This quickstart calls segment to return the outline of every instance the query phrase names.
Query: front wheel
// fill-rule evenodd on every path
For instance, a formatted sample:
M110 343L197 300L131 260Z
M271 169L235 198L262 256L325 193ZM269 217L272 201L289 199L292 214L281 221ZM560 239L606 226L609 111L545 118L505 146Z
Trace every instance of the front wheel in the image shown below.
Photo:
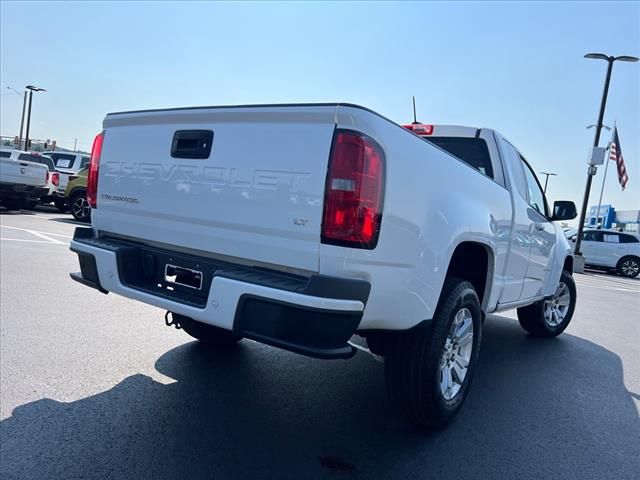
M577 295L575 283L571 274L567 271L563 271L561 275L559 283L553 296L530 305L523 307L517 309L518 318L521 325L526 331L535 336L551 338L559 335L566 329L572 318L576 303Z
M386 347L385 374L389 394L413 424L429 428L441 427L452 419L461 407L467 395L478 357L481 338L482 318L480 303L474 288L469 282L453 278L447 278L434 317L430 324L422 324L407 331L392 334Z
M616 270L618 274L624 277L629 278L633 278L637 277L640 273L640 258L632 256L626 256L621 259L618 263Z

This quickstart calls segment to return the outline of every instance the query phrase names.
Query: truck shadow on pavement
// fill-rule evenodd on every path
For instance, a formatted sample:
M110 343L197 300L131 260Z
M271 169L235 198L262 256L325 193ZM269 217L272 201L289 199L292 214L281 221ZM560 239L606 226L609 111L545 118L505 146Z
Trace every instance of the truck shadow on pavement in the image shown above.
M566 334L555 340L539 340L526 335L512 319L493 317L486 322L479 368L468 401L456 420L444 431L424 434L406 425L388 403L383 380L383 365L361 353L350 361L322 362L245 341L232 351L208 352L195 341L174 348L156 361L157 370L177 381L165 385L141 374L130 376L110 390L66 404L46 398L16 408L10 417L0 423L1 443L1 479L132 478L277 478L371 478L394 479L417 478L632 478L640 469L640 423L636 407L624 384L620 357L594 343Z

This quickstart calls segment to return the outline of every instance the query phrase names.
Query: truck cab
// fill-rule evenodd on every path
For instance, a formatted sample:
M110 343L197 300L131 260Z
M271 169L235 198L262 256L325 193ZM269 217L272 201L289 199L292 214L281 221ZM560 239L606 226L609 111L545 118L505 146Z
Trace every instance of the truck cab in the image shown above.
M557 250L572 265L572 258L565 256L570 247L560 227L552 222L553 213L550 209L540 183L529 163L513 144L498 132L491 129L462 126L421 124L415 123L404 127L466 163L504 188L510 188L514 193L511 198L512 212L511 231L500 232L499 236L507 236L509 243L503 287L498 299L497 309L502 309L542 294L551 295L552 284L549 280L558 274L555 255Z

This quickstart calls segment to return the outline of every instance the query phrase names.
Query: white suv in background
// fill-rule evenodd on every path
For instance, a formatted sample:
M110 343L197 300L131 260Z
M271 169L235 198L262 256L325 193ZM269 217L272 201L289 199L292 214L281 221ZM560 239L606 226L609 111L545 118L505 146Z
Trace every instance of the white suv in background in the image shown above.
M61 211L66 211L66 201L64 195L65 190L69 180L69 176L75 174L79 171L88 166L90 158L88 155L76 152L50 151L46 151L41 154L52 158L55 164L55 168L59 173L59 182L57 188L56 195L53 200L56 207Z
M614 270L619 274L625 277L634 278L640 273L640 236L626 232L610 230L592 230L584 230L581 248L586 264L602 268ZM571 242L575 244L576 234L569 238Z

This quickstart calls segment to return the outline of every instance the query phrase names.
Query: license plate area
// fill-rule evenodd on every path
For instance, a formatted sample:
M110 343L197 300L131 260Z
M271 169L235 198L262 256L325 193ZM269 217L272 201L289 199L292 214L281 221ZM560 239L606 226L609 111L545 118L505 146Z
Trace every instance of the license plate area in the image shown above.
M117 255L119 276L123 284L139 290L201 308L205 308L214 275L223 266L219 263L212 260L185 255L145 246L146 247L127 247L118 249Z
M203 283L203 273L204 272L171 264L165 264L164 280L169 284L178 285L197 290L201 290Z

